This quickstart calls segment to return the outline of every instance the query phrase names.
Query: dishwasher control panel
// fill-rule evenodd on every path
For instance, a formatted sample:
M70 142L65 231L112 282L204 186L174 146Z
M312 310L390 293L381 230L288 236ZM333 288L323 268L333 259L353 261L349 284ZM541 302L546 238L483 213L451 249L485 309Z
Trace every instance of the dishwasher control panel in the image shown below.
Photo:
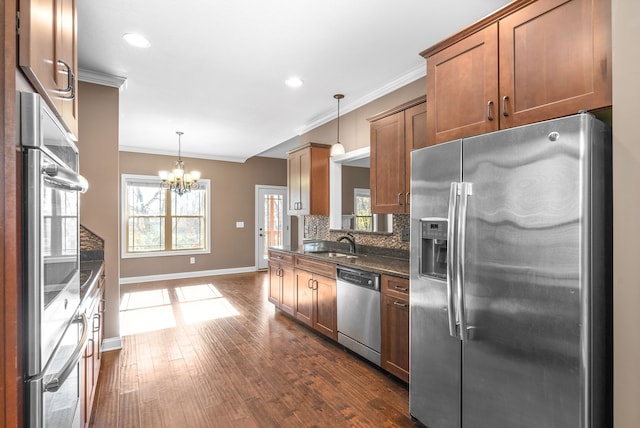
M351 284L373 289L379 291L380 289L380 275L376 273L362 270L337 266L337 279L345 282Z

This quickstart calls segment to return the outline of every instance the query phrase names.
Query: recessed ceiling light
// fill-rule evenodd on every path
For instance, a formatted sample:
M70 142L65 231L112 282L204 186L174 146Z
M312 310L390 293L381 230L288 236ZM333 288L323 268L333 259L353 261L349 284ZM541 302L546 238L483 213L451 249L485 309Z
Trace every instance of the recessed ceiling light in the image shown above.
M288 79L285 82L287 86L294 88L300 87L303 83L303 82L300 78L296 77L292 77Z
M123 37L130 45L141 48L146 48L150 47L150 42L143 36L139 34L133 33L128 33L123 35Z

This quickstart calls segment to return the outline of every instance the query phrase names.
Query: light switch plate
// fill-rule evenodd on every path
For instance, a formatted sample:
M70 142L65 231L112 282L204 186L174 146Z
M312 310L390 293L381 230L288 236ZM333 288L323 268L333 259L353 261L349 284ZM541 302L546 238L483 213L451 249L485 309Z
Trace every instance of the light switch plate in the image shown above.
M236 228L244 228L244 222L243 222L239 221L241 222L236 222Z

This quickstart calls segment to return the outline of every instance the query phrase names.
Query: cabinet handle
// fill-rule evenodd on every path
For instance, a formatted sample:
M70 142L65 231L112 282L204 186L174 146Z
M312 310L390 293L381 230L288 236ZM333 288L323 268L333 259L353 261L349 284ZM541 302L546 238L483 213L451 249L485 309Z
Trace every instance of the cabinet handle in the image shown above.
M487 104L487 120L489 121L493 121L494 119L492 110L493 102L491 99Z
M402 194L403 193L398 193L397 198L397 202L399 206L402 206L403 205L401 200Z
M405 195L405 203L408 207L410 204L410 192L407 192Z
M315 283L313 290L318 290L318 284L319 284L317 280L313 280L314 285Z
M60 90L62 92L70 92L70 95L66 96L62 96L62 98L69 99L75 99L75 77L70 66L64 61L58 59L57 63L65 67L67 74L67 88Z
M507 110L507 101L509 97L505 95L502 99L502 113L505 117L509 116L509 114Z
M307 286L309 289L313 289L312 285L311 284L312 280L310 277L308 280Z
M406 305L408 304L397 301L394 301L393 303L394 305L400 307L405 308L408 306Z
M94 342L92 338L89 338L87 342L87 349L91 349L91 353L87 355L85 355L85 358L92 358L94 354Z
M99 332L101 324L101 314L97 313L98 314L94 314L93 319L93 332ZM96 320L98 321L96 327Z
M405 292L408 291L408 288L399 286L395 285L397 286L394 286L394 289Z

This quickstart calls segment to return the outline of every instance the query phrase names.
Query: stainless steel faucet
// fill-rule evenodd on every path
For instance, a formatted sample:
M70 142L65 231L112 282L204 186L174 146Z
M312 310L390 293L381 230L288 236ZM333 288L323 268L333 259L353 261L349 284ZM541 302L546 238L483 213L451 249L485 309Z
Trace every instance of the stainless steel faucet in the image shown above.
M346 240L349 242L349 252L353 254L355 254L356 250L355 236L351 233L347 233L347 234L336 239L339 242Z

